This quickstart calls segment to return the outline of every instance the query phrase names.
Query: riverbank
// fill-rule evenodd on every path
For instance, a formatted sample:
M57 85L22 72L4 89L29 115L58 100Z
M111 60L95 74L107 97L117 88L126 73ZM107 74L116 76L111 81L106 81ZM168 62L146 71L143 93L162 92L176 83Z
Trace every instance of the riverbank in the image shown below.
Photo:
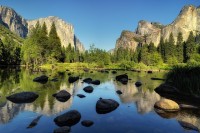
M129 63L125 64L119 63L111 64L102 66L97 64L98 63L57 63L53 64L45 64L39 67L42 69L48 70L52 70L64 71L69 70L84 70L88 71L93 70L126 70L140 72L140 71L144 71L149 72L147 71L157 72L164 71L168 71L172 69L172 66L165 64L158 66L146 66L145 64L141 63Z

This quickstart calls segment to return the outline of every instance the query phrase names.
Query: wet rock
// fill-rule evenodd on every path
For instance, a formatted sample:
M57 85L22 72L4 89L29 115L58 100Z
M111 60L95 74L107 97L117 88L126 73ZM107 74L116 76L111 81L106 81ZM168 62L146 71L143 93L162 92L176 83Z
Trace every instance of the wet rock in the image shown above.
M72 126L76 124L80 121L81 117L81 114L76 110L72 110L70 111L69 111L61 115L56 117L54 120L55 123L59 126Z
M180 110L178 109L180 109L178 104L176 102L169 99L163 99L155 103L154 107L157 109L158 109L168 112L175 112Z
M92 80L91 78L87 78L82 81L89 84L93 81Z
M72 74L73 73L68 73L68 76L71 76Z
M168 93L166 94L179 94L180 93L178 89L169 85L165 84L162 84L154 90L156 93L160 94L160 95Z
M152 76L151 80L163 80L164 81L166 79L158 78L153 78Z
M83 88L84 91L88 93L92 93L94 88L91 86L85 86L87 87Z
M189 130L198 131L199 133L199 129L197 127L190 123L182 121L178 121L179 123L184 129Z
M39 116L32 121L27 128L31 128L35 127L42 116L41 114L40 116Z
M76 95L80 98L85 98L86 96L82 94L78 94Z
M167 119L169 119L174 118L178 116L178 112L166 112L162 110L154 108L155 112L161 117Z
M59 80L57 78L53 78L52 80L51 78L51 81L56 82Z
M150 70L146 72L150 74L154 72Z
M96 104L96 112L100 114L104 114L114 111L119 105L120 104L116 101L112 99L99 99Z
M112 71L112 74L116 74L118 72L116 71Z
M65 90L61 90L61 91L52 95L53 96L59 101L64 102L68 101L70 99L71 95L70 93Z
M69 126L64 126L59 128L58 128L54 130L54 133L69 133L71 129Z
M122 91L121 90L117 90L116 93L120 95L122 94Z
M99 80L95 80L91 82L91 84L98 85L100 85L100 81Z
M123 84L127 84L128 82L128 75L127 74L124 74L116 76L116 80L122 83Z
M81 123L83 126L88 127L92 126L94 123L93 121L87 120L83 120Z
M18 93L8 96L9 97L5 97L10 101L14 103L30 103L35 101L39 96L39 95L33 92L20 92L22 93Z
M71 75L68 79L69 83L73 83L77 81L79 79L78 75L77 77L73 77Z
M199 107L191 105L183 104L179 104L179 107L182 109L199 109Z
M139 81L137 81L135 84L136 87L139 87L143 84Z
M37 77L34 79L33 80L34 82L38 82L44 84L48 81L48 77L45 75L41 75L43 76Z

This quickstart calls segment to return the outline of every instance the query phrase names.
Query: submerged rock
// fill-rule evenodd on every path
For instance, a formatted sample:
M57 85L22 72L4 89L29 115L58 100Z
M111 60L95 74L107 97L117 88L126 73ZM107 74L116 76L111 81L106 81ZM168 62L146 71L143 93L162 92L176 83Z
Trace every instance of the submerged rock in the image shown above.
M139 87L143 84L139 81L137 81L135 84L136 87Z
M118 72L116 71L112 71L112 74L116 74Z
M9 97L5 97L10 101L14 103L30 103L35 101L39 96L39 95L33 92L20 92L22 93L18 93L8 96Z
M35 127L42 116L41 114L40 116L39 116L32 121L27 128L31 128Z
M163 99L155 103L154 107L158 109L163 110L167 112L175 112L180 110L178 109L180 109L178 104L176 102L169 99Z
M58 128L54 130L54 133L69 133L71 129L69 126L64 126L59 128Z
M91 82L91 84L98 85L100 84L100 81L99 80L95 80Z
M161 117L167 119L169 119L174 118L178 116L178 112L168 112L158 109L154 108L155 112Z
M82 81L89 84L93 81L92 80L91 78L87 78Z
M77 77L73 77L71 75L68 79L69 83L73 83L77 81L79 79L78 75Z
M120 104L116 101L112 99L99 99L96 104L96 112L100 114L104 114L114 111L119 105Z
M81 117L81 114L76 110L72 110L70 111L69 111L61 115L56 117L54 120L55 123L59 126L72 126L76 124L80 121Z
M116 80L122 83L123 84L127 84L128 82L128 75L127 74L124 74L116 76Z
M199 133L199 129L197 127L190 123L182 121L178 121L179 123L184 129L189 130L198 131Z
M94 123L93 121L87 120L83 120L81 123L83 126L88 127L92 126Z
M61 91L52 95L53 96L59 101L64 102L68 101L70 99L71 95L70 93L65 90L61 90Z
M84 91L88 93L92 93L94 88L91 86L85 86L87 87L83 88Z
M45 75L41 75L43 76L37 77L34 79L33 80L34 82L38 82L44 84L48 81L48 77Z
M78 94L76 95L80 98L85 98L86 96L82 94Z
M122 91L121 90L117 90L116 93L120 95L122 94Z

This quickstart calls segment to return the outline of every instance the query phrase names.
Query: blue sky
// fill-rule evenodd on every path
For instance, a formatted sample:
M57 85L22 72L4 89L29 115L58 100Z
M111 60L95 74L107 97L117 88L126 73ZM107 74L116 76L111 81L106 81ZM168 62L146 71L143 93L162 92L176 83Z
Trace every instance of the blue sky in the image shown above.
M144 20L160 22L164 24L168 24L172 22L177 16L184 5L193 4L191 5L200 6L200 0L0 0L0 5L8 6L13 8L18 13L22 16L27 19L36 19L42 17L52 16L56 16L74 25L76 35L84 45L88 49L91 44L95 44L96 47L108 50L115 47L115 43L117 39L120 35L122 30L128 30L135 31L139 20Z

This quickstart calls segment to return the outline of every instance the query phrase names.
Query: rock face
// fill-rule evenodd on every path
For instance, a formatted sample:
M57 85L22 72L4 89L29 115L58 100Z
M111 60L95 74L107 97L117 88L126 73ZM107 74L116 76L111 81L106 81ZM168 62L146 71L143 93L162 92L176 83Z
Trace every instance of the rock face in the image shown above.
M58 35L61 41L62 46L67 47L69 44L77 50L79 50L79 52L84 52L85 50L84 46L83 45L75 35L74 32L74 28L72 24L70 24L59 18L54 16L50 16L45 18L41 18L34 20L27 20L22 17L19 15L11 8L3 6L0 6L0 24L2 24L15 33L21 37L25 38L31 30L36 24L38 22L42 25L45 21L47 28L47 29L49 33L52 23L54 22L56 26L57 32Z
M200 7L196 7L191 5L190 5L183 7L183 8L176 19L170 24L168 25L163 25L159 23L155 22L149 22L142 20L143 21L139 21L138 26L135 32L128 31L124 31L122 32L120 37L117 41L116 44L116 48L121 48L119 47L127 48L135 50L138 45L141 44L153 42L155 46L159 46L158 45L162 36L164 39L164 40L169 38L170 33L173 33L175 41L177 40L178 33L181 32L182 32L184 42L188 38L190 31L193 31L194 35L195 34L200 31Z
M19 15L12 9L4 6L0 6L0 23L7 27L9 29L13 32L22 37L26 37L28 32L28 30L27 25L28 25L26 20Z

